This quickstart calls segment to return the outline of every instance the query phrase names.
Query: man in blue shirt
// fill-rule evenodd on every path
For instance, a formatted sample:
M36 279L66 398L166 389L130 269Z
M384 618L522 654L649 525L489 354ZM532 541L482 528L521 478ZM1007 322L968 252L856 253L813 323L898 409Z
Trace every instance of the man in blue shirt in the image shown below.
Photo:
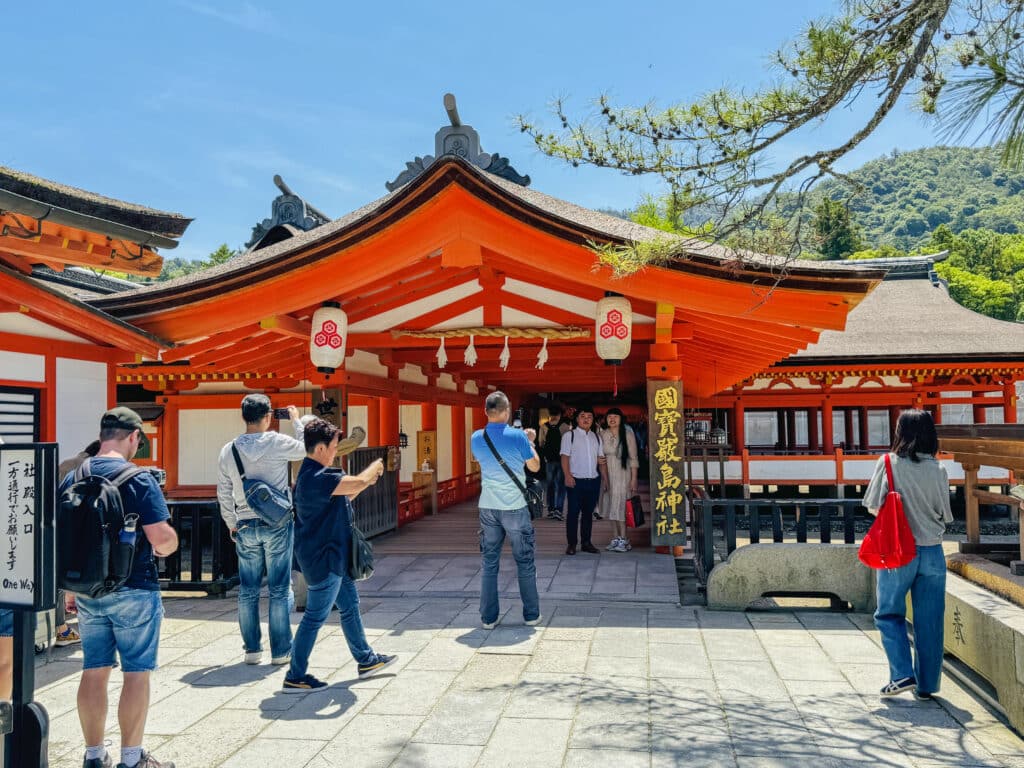
M306 608L293 640L290 667L283 684L284 693L301 693L323 689L328 685L307 672L309 659L319 630L328 617L333 604L339 609L341 626L350 651L358 666L358 678L366 678L376 674L395 661L397 657L374 653L367 642L359 610L358 591L348 572L351 542L352 509L350 500L378 481L383 473L383 463L379 458L357 475L349 475L332 465L337 454L341 432L332 423L316 418L305 425L303 436L307 454L298 473L294 494L295 510L294 552L308 585Z
M151 672L156 669L158 647L163 610L155 556L165 557L177 550L178 536L169 522L170 515L160 487L151 472L141 472L121 485L120 490L125 514L136 513L142 532L137 538L132 570L124 585L112 593L96 598L76 596L83 655L83 670L77 697L78 713L86 744L84 768L111 768L113 763L103 742L108 708L107 689L116 654L120 659L123 676L118 714L122 748L118 768L174 768L174 763L158 761L141 747L149 705ZM98 454L86 460L77 472L114 478L134 457L144 436L142 418L134 411L125 407L117 407L106 412L101 419ZM61 487L62 492L72 485L75 475L73 471L64 478Z
M524 488L526 479L524 465L534 472L540 468L540 460L534 448L535 433L533 429L517 429L509 426L510 406L507 396L502 391L495 391L486 397L485 406L488 422L484 430L478 430L472 435L471 444L472 452L481 469L481 493L479 503L482 559L481 590L481 618L484 628L491 629L497 624L499 616L498 579L501 552L505 537L509 538L518 573L519 590L523 605L523 621L531 627L539 624L541 619L534 558L535 533L524 494L503 467L485 439L486 434L506 467L513 472Z

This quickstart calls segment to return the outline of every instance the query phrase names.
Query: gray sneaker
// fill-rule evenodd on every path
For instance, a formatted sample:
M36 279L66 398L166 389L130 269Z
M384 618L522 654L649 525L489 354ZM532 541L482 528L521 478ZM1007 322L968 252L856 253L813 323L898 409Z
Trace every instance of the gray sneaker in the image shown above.
M104 758L83 759L83 768L113 768L114 764L108 750Z
M123 763L118 763L117 768L175 768L174 762L160 762L150 753L144 751L138 763L134 766L128 766Z

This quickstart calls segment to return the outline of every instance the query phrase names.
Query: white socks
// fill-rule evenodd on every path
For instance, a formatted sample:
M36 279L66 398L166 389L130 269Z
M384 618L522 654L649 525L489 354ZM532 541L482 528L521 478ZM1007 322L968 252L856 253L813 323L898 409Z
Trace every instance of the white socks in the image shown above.
M107 755L106 745L102 744L98 746L87 746L86 749L85 760L102 759Z
M120 762L129 768L134 768L141 759L143 751L143 747L139 746L135 747L122 748L121 753L121 760Z

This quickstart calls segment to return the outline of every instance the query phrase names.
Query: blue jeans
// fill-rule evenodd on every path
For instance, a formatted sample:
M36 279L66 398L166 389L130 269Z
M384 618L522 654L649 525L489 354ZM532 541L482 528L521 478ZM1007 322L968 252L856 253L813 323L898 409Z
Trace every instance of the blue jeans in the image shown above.
M161 593L157 590L147 590L122 587L114 592L97 598L78 597L77 602L83 657L83 669L113 667L116 653L120 656L122 672L149 672L156 669L158 648L163 611Z
M480 508L482 567L481 596L480 610L483 623L492 623L497 620L499 612L498 577L502 547L507 533L517 566L519 590L523 605L523 621L534 620L540 616L539 596L536 581L536 571L534 559L535 534L528 507L515 510L501 510Z
M566 494L566 489L564 483L564 475L560 461L548 461L545 466L545 470L547 486L547 502L549 510L556 510L562 512Z
M308 585L306 609L296 631L293 645L289 679L298 680L306 674L310 655L314 646L318 632L328 618L332 605L336 605L339 611L341 627L352 656L358 664L369 664L375 655L367 642L359 610L359 598L355 584L348 575L342 576L330 573L324 581Z
M939 690L943 652L946 564L942 545L917 547L917 557L907 565L897 569L880 569L877 573L877 609L874 617L890 666L890 679L894 681L909 677L916 678L919 692L934 693ZM915 657L912 661L906 623L906 594L910 592L913 611Z
M292 637L289 616L292 602L291 573L293 546L293 521L274 529L258 519L238 521L236 539L240 582L238 598L238 612L241 635L247 652L262 651L259 609L259 599L263 575L267 576L269 599L269 629L271 652L274 658L286 657L290 653Z

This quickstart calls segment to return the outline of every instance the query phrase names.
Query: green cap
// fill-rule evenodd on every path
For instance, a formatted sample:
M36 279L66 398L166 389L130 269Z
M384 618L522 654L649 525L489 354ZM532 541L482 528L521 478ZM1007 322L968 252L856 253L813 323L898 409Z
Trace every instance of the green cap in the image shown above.
M143 429L143 419L133 410L124 406L120 406L109 410L102 416L100 427L101 430L108 429L139 430L144 441L147 439Z

